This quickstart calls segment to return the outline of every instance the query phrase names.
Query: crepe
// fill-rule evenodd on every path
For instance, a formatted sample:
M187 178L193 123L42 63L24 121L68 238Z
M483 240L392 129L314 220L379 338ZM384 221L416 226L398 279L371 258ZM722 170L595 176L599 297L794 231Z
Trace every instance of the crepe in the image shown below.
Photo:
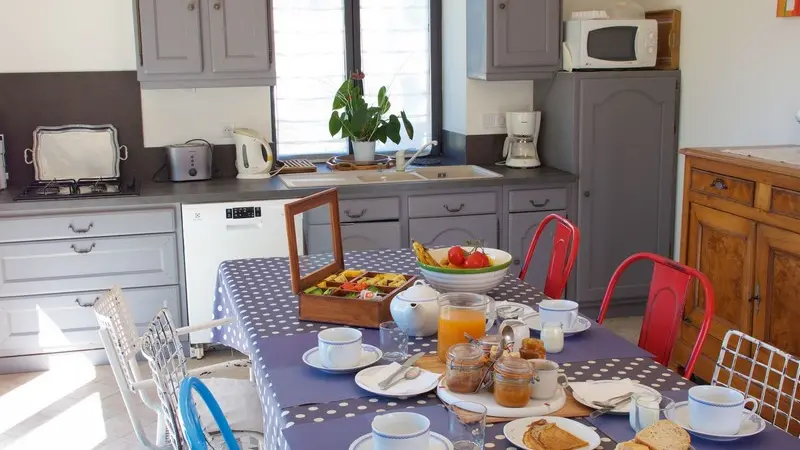
M543 419L530 424L523 438L523 442L530 450L576 450L588 446L589 443L560 428L555 423L550 423Z

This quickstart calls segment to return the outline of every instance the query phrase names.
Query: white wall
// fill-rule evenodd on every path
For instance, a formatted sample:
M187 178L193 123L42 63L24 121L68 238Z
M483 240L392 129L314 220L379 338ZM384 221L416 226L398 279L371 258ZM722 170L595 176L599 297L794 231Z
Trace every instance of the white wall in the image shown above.
M489 113L498 113L528 111L532 111L533 105L533 81L520 81L490 82L468 79L467 84L468 107L467 112L467 134L471 135L492 134L506 133L505 127L484 127L483 120L483 115Z
M0 0L0 73L110 71L123 71L136 70L136 55L133 10L131 0ZM215 143L229 143L222 133L223 126L231 124L253 128L267 136L271 136L270 91L268 87L183 90L150 90L142 92L144 140L146 146L158 146L182 142L190 138L204 138Z

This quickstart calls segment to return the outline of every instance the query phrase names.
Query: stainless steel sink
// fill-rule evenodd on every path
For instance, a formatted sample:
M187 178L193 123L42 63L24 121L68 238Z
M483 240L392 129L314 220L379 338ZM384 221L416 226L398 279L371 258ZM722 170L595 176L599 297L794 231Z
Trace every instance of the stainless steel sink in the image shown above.
M462 166L451 166L429 167L411 169L404 172L392 170L315 173L279 175L278 178L288 187L292 188L379 184L386 183L436 181L494 178L503 176L491 171L475 166L466 165Z

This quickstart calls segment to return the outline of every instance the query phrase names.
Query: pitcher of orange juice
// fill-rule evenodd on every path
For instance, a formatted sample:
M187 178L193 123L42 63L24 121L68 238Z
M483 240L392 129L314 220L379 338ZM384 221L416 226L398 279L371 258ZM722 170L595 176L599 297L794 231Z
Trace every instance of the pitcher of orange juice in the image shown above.
M484 295L453 292L439 295L439 311L437 351L440 361L445 362L449 348L453 345L467 342L465 332L476 339L483 337L493 325L492 312L494 308L492 299Z

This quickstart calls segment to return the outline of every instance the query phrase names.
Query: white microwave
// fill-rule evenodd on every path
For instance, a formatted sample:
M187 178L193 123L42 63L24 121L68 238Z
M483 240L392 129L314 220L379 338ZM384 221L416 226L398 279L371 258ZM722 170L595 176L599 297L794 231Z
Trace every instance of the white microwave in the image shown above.
M656 20L643 19L639 20L574 20L566 21L563 53L564 69L568 71L584 69L613 69L655 67L657 60L658 24Z

